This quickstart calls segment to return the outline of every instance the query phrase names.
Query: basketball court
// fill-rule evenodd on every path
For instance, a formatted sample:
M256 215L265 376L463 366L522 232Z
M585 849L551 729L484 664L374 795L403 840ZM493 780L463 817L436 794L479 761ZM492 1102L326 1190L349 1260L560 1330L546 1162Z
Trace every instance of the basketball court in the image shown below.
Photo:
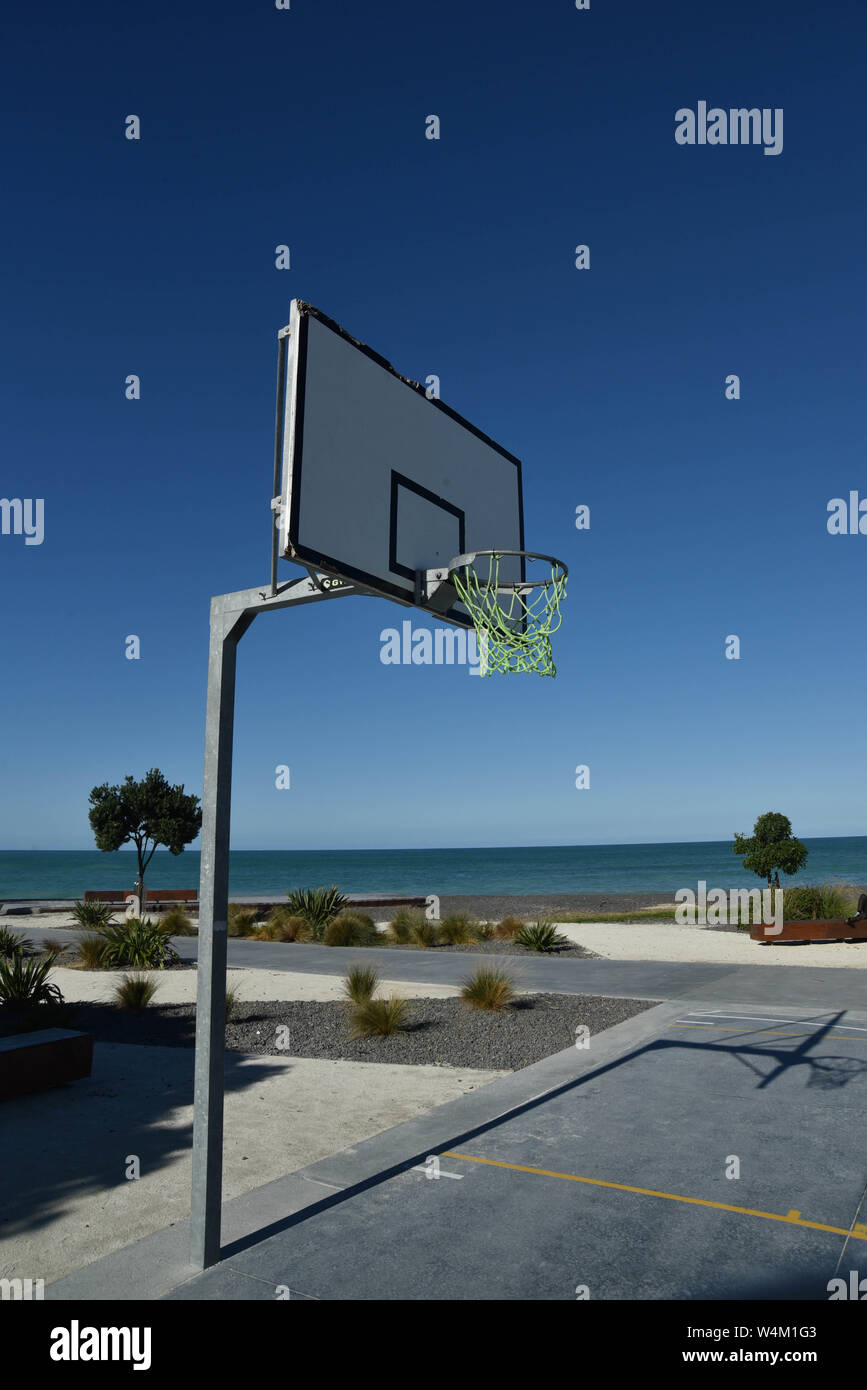
M715 1299L828 1301L828 1281L863 1267L867 1248L862 1120L867 1090L867 1014L722 1007L690 1010L671 1003L600 1036L597 1054L560 1055L306 1171L305 1178L321 1187L321 1202L227 1251L224 1263L175 1289L170 1298L273 1299L279 1284L301 1299ZM440 1180L428 1178L418 1140L438 1124L443 1142L430 1147L439 1156ZM496 1088L527 1097L500 1117L482 1118ZM554 1087L540 1097L537 1084L547 1075Z

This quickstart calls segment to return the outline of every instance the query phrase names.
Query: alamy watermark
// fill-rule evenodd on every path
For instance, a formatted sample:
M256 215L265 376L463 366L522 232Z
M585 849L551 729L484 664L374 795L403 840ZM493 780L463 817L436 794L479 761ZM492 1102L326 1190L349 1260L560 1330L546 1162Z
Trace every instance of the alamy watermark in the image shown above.
M44 537L44 499L0 498L0 535L25 535L25 545L42 545Z
M77 1319L72 1319L69 1326L58 1326L52 1329L49 1356L54 1361L120 1361L133 1362L133 1371L146 1370L151 1367L151 1327L82 1326Z
M20 1278L1 1278L0 1283L0 1301L28 1301L44 1299L44 1279Z
M777 935L783 928L783 891L779 889L740 889L732 890L712 889L708 892L706 881L698 881L697 893L690 889L680 889L675 894L675 920L678 925L706 925L711 926L761 924L766 925L766 935Z
M682 145L764 145L764 155L779 155L783 149L783 108L736 108L727 109L713 107L709 109L706 101L699 100L695 112L690 108L679 108L675 114L675 141Z
M850 490L848 500L843 498L831 498L827 504L827 532L832 535L867 535L867 498L861 499L857 490Z
M469 665L471 675L485 674L487 667L487 637L484 633L479 640L474 631L468 632L462 628L413 628L411 620L403 620L400 631L395 628L384 628L380 634L380 661L386 665Z

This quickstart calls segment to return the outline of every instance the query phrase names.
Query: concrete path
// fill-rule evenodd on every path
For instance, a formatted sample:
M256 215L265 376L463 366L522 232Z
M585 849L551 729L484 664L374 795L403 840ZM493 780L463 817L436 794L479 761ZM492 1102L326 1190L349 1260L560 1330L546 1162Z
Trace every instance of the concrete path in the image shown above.
M382 948L367 950L229 940L228 960L231 967L259 966L271 970L287 969L318 974L342 974L350 962L372 959L388 980L409 980L455 986L480 965L500 964L509 969L526 989L650 999L689 998L695 1000L786 1004L851 1008L867 1007L867 972L861 969L828 969L791 966L776 970L761 966L729 967L705 963L556 959L548 957L492 957L488 955L439 951L405 951ZM196 938L178 938L174 944L185 959L196 959Z
M228 939L228 968L253 969L342 976L348 964L361 960L374 962L384 979L457 987L478 965L502 964L529 990L603 995L660 1000L682 998L756 1004L764 1002L807 1007L867 1008L867 970L860 968L831 968L790 965L775 969L764 965L730 965L702 962L557 959L552 957L505 957L463 952L399 950L379 947L369 950ZM183 959L197 960L198 944L196 937L173 938L173 944ZM73 939L74 933L28 927L25 934L37 944L44 935ZM786 948L755 946L757 951L782 950Z

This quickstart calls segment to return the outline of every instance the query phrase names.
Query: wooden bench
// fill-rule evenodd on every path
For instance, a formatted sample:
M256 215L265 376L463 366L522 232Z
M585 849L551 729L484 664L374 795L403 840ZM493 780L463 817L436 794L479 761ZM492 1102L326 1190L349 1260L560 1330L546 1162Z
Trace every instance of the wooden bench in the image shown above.
M184 904L192 910L198 911L198 889L188 890L173 889L151 890L146 889L143 909L153 906L164 907L179 904Z
M867 939L867 921L862 921L850 926L844 919L835 920L783 922L781 930L777 931L774 925L751 924L750 939L767 944L774 944L790 941L812 941L859 940Z
M44 1029L36 1031L0 1038L0 1099L7 1099L58 1086L68 1082L89 1077L91 1073L94 1040L92 1035L65 1029Z

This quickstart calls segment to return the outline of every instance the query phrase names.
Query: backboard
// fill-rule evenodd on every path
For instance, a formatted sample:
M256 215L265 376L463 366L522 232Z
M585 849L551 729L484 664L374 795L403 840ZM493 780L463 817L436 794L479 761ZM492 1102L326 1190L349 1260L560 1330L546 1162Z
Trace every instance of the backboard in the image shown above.
M524 550L521 462L439 399L429 399L423 386L400 375L386 360L306 302L295 300L291 306L284 398L277 408L282 425L282 489L279 525L280 555L348 579L385 597L412 604L416 601L416 571L447 566L453 557L480 549ZM466 609L458 604L437 616L462 626L473 626ZM510 560L509 578L524 578L521 559Z

